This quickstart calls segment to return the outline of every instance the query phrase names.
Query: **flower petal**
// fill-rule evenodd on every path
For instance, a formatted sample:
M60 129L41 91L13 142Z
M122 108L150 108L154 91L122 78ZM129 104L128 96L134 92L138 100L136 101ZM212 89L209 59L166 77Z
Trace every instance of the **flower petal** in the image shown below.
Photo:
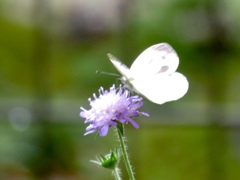
M103 126L100 130L99 135L102 136L106 136L108 132L109 126L107 124Z

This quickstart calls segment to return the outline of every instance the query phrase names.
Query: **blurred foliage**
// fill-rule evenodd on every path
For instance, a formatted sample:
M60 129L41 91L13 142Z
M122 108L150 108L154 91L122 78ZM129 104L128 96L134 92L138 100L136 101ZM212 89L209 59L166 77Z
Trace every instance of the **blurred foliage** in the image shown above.
M168 1L164 0L114 1L69 1L60 0L56 1L28 0L21 1L11 0L1 0L0 5L0 58L1 62L0 73L0 179L97 179L112 179L111 174L88 162L98 154L104 154L114 147L116 142L112 139L113 133L104 139L92 136L82 137L86 126L79 117L79 106L86 107L88 103L87 99L101 87L108 88L114 83L118 83L115 77L97 74L96 70L117 73L105 55L110 52L120 59L129 66L139 53L149 46L161 42L169 42L177 52L180 58L180 64L178 71L186 75L190 84L189 93L179 101L158 106L145 100L145 109L150 113L151 118L140 121L141 128L137 131L131 127L127 128L129 139L129 149L136 172L137 179L236 179L239 175L240 162L239 155L239 97L240 39L239 33L240 21L239 2L232 0L228 1L206 0L176 0Z
M240 175L237 169L239 169L239 162L236 158L236 152L233 152L230 145L227 137L231 133L236 133L235 129L224 128L220 130L215 128L188 126L177 126L179 127L164 126L155 128L155 126L147 126L142 129L138 136L139 136L137 141L132 138L129 141L133 143L131 150L133 161L136 167L136 179L148 179L152 180L157 179L209 179L234 179ZM213 141L212 137L218 137L218 141ZM130 137L134 136L132 132ZM219 157L214 155L219 154ZM223 148L219 148L220 145Z

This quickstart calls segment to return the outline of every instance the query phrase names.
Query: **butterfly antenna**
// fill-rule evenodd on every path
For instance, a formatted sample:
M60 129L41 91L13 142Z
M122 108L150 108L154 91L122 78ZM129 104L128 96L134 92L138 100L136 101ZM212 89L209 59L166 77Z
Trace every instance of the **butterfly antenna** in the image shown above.
M99 74L111 75L112 76L121 77L119 74L111 73L97 70L96 73Z

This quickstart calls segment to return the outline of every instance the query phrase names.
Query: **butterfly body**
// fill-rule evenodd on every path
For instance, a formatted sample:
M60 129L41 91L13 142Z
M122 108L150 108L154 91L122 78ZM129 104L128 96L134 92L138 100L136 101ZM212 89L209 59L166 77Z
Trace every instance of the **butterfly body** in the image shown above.
M130 69L114 56L108 53L108 56L110 60L122 76L122 81L128 85L129 88L140 94L141 94L151 101L158 104L162 104L166 102L176 100L180 98L187 92L188 88L188 82L185 76L180 73L175 72L179 64L179 59L177 54L173 48L169 44L165 43L161 43L152 46L143 51L131 65Z

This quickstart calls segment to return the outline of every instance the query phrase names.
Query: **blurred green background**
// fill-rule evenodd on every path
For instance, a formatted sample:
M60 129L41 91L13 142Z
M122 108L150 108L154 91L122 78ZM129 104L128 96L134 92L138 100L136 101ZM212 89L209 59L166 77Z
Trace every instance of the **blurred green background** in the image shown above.
M63 179L98 180L114 179L110 172L89 162L90 159L95 159L95 155L107 153L117 145L114 134L111 130L105 138L93 135L83 136L86 127L79 115L79 106L90 108L87 99L102 86L107 89L117 81L115 77L96 74L96 70L118 73L109 61L106 54L110 52L130 66L134 59L146 48L156 43L167 42L173 46L180 58L180 64L178 71L183 73L188 79L190 85L188 93L180 100L160 105L153 104L144 98L144 105L141 110L150 114L150 118L144 117L138 119L141 128L137 130L130 126L126 127L130 157L138 180L154 180L158 179L171 180L216 180L237 180L240 176L240 115L239 111L240 89L239 79L240 75L240 21L239 0L138 0L133 1L121 0L77 0L73 1L57 0L0 0L0 7L0 179L20 180L39 179L59 180ZM124 179L128 179L123 167Z

